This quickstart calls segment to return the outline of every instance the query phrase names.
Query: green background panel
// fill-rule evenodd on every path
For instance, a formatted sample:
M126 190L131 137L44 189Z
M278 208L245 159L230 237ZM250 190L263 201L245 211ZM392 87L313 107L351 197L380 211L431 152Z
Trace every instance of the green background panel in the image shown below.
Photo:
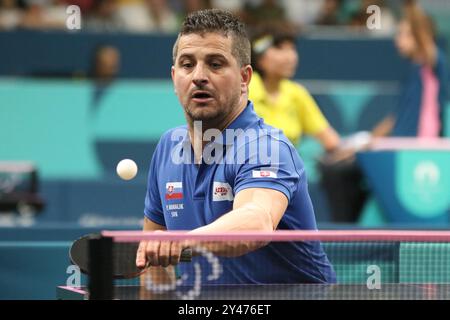
M346 242L342 243L328 242L321 243L325 251L336 272L338 283L355 284L363 284L367 283L367 279L372 275L372 272L368 273L368 266L375 265L380 268L381 283L394 283L398 282L398 265L399 261L398 257L399 247L398 243L390 242L379 243L369 242Z
M45 81L38 82L32 81L12 81L0 83L0 117L3 121L0 127L0 136L3 137L0 149L0 159L5 160L33 160L41 169L42 175L48 177L66 177L95 178L100 174L100 168L96 160L91 138L91 129L88 125L88 106L89 86L84 83L73 82L69 85L63 82Z
M355 263L341 264L339 263L333 264L337 275L337 282L344 284L366 284L368 279L372 273L367 273L368 266L373 265L377 265L380 269L381 283L396 283L397 279L398 279L397 274L398 269L396 263L391 263L371 261L366 263Z
M0 84L0 118L4 119L0 128L0 136L4 137L0 146L0 160L29 160L36 163L43 178L62 178L95 179L102 175L102 166L99 160L96 148L96 141L106 140L123 141L157 141L162 133L170 128L184 124L184 115L169 81L158 82L146 81L121 81L103 90L99 98L95 99L95 88L92 82L85 81L19 80L2 80Z
M185 124L185 120L182 108L174 92L171 82L165 81L121 81L105 93L96 109L94 124L94 134L97 139L132 140L138 141L158 138L164 132L171 128Z
M405 283L450 283L450 243L402 243L400 247L400 282Z

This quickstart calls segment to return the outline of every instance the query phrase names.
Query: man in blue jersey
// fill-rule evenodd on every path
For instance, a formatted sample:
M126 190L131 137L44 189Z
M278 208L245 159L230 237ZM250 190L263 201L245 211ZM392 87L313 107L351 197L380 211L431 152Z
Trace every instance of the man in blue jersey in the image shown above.
M314 213L308 191L304 166L295 149L280 131L266 125L254 112L252 103L248 99L248 86L252 76L252 69L250 65L250 44L243 24L232 15L224 11L214 9L191 13L184 21L173 51L172 77L175 91L184 110L188 125L170 130L162 136L155 151L150 165L145 203L144 230L189 230L193 233L227 232L232 231L315 230L316 226ZM215 283L335 283L335 274L319 242L269 243L238 241L209 246L208 250L220 258L222 273ZM147 264L164 267L178 264L183 246L176 242L141 242L135 263L141 268ZM183 264L184 269L190 267Z

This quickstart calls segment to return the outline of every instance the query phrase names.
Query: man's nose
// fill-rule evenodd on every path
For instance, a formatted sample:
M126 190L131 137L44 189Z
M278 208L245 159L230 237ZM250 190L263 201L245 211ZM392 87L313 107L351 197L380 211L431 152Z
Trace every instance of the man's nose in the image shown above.
M197 65L192 79L193 83L198 87L200 87L204 86L208 83L207 70L205 70L204 66L200 65Z

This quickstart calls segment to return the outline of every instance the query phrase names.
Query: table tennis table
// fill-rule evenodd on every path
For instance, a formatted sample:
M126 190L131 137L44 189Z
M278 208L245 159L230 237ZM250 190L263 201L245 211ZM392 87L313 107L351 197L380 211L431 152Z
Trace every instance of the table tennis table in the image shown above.
M450 284L382 284L380 289L370 289L364 284L269 284L267 285L204 285L197 296L191 298L198 300L450 300ZM181 300L191 288L179 287L169 292L152 292L144 286L132 285L128 286L114 286L114 298L120 300ZM79 288L63 286L58 286L57 291L57 299L64 300L83 300L88 299L88 290L84 287Z

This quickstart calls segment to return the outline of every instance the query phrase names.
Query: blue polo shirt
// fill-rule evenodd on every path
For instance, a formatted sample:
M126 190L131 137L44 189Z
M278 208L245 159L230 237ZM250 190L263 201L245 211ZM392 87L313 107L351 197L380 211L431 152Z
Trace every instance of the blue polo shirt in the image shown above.
M205 146L204 156L201 164L195 163L186 125L168 131L161 137L150 164L144 214L148 219L171 230L191 230L211 223L224 214L232 210L234 197L238 192L247 188L266 188L280 191L287 197L289 204L278 226L278 230L316 230L316 225L313 208L308 192L304 166L296 150L282 132L267 125L256 114L253 109L253 105L250 101L243 112L212 142ZM335 273L319 242L291 242L287 243L273 242L244 256L230 258L218 257L222 271L218 279L206 280L211 268L211 259L205 256L196 258L203 269L202 280L214 283L234 283L238 284L255 283L335 283ZM182 273L194 274L194 261L189 264L181 263L180 268Z

